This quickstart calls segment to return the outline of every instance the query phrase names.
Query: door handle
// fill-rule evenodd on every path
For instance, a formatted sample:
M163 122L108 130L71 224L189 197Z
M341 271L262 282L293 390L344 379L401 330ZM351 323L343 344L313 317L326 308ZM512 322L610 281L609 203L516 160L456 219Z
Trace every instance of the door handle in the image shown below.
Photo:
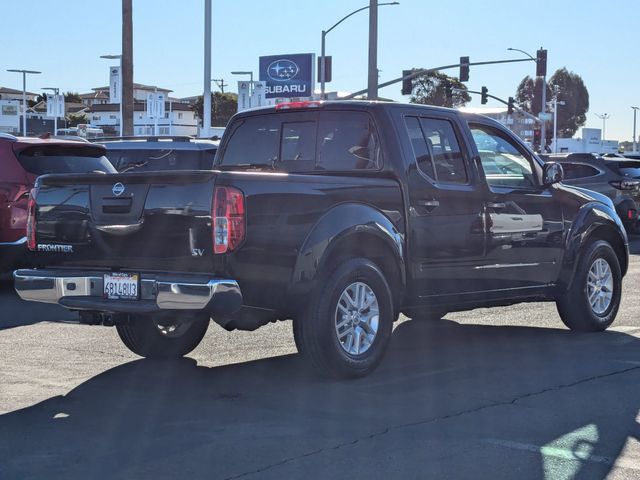
M436 208L441 204L438 200L421 200L417 202L419 206L423 207L429 212L433 211Z
M507 205L503 202L489 202L486 204L487 208L495 209L498 210L505 209Z

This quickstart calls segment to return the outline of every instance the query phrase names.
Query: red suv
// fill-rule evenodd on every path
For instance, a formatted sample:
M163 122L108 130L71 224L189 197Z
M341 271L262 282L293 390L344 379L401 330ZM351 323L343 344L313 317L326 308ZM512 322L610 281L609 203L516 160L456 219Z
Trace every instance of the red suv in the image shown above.
M29 193L33 186L36 178L40 175L52 173L76 173L99 172L112 173L117 172L105 156L105 148L99 145L67 140L18 137L0 132L0 274L24 264L26 250L26 225Z

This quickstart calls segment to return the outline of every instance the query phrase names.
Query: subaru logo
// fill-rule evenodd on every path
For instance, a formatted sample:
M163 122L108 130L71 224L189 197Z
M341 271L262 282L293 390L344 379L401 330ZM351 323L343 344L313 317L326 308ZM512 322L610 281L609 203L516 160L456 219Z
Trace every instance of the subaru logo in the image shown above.
M120 196L125 191L125 187L122 183L118 182L119 183L115 183L112 188L112 193L116 196Z
M300 70L297 64L290 60L285 59L281 59L271 63L267 69L267 73L270 79L281 82L288 81L296 77Z

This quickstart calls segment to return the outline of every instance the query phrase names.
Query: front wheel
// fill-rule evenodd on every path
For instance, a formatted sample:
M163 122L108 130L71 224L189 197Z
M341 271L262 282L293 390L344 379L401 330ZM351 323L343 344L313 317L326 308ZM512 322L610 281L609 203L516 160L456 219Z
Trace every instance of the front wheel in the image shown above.
M179 358L189 353L197 347L203 338L208 328L210 319L205 316L194 319L170 319L153 316L132 316L127 324L116 325L118 334L127 348L138 355L147 358L162 359Z
M364 376L374 370L381 361L390 340L394 316L392 294L383 274L376 264L365 258L353 258L342 263L326 275L318 286L307 313L294 321L294 335L298 348L320 374L331 377L352 378Z
M581 256L571 286L556 302L558 311L565 325L573 330L585 332L603 331L613 323L620 305L621 297L622 276L618 258L609 243L605 241L596 241L589 245Z

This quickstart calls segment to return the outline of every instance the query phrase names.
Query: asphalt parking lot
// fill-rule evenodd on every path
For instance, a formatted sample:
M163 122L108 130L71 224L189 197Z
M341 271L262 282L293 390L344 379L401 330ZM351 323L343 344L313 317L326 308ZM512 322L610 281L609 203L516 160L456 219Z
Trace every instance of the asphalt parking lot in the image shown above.
M290 322L269 325L254 332L226 332L212 323L203 343L187 358L172 363L141 360L122 346L114 328L74 325L74 315L56 307L21 302L6 283L0 290L0 478L222 478L368 478L640 478L640 238L633 239L630 271L624 281L623 303L613 328L601 334L574 334L564 328L552 304L537 303L451 314L437 322L404 319L396 325L389 351L381 367L368 377L355 381L330 381L315 377L295 351Z

